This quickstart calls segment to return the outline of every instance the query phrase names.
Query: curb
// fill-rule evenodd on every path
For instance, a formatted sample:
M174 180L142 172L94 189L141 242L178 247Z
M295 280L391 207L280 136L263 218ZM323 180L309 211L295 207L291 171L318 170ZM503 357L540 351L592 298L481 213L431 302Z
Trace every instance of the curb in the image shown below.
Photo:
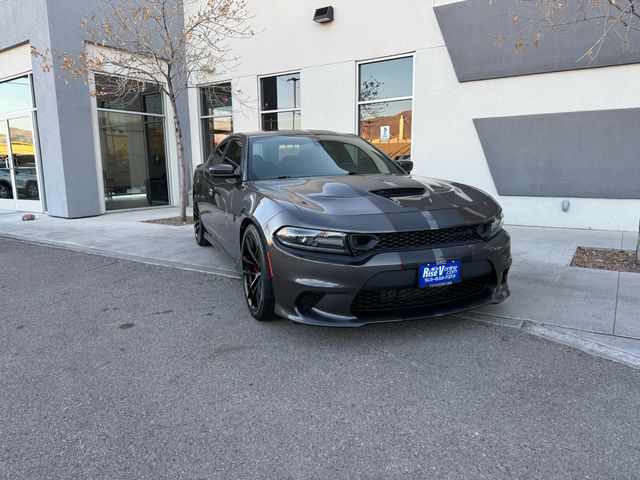
M586 339L580 336L577 330L575 335L558 331L547 325L529 320L505 317L492 316L474 313L473 316L463 315L457 315L458 317L488 325L512 328L564 345L571 347L590 354L632 367L636 369L640 369L640 355L636 355L614 347L597 342L591 339Z
M145 264L198 272L212 275L216 275L237 280L241 277L234 271L212 267L204 267L196 265L189 265L179 262L168 261L133 255L115 252L60 242L30 238L19 235L11 234L0 232L0 238L5 238L11 240L15 240L27 243L72 251L85 254L95 255L137 262Z

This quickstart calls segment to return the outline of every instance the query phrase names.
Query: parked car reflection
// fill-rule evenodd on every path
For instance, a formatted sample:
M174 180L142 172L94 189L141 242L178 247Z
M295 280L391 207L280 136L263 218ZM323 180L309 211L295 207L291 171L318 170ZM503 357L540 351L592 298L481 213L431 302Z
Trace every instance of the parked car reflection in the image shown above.
M20 167L15 170L15 181L19 199L28 199L35 200L39 199L39 193L37 179L37 173L35 168L25 167ZM13 191L10 170L7 168L0 168L0 199L9 199L13 198Z

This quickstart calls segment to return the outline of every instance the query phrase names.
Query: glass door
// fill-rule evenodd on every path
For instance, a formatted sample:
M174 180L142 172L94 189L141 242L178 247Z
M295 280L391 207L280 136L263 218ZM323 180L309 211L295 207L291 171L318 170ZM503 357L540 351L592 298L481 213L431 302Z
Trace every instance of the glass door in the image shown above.
M38 158L34 132L34 121L33 114L23 115L0 119L0 208L23 211L42 212L41 196L42 196Z
M11 155L10 157L8 138L8 129L6 119L0 118L0 209L14 210L16 208L13 181Z

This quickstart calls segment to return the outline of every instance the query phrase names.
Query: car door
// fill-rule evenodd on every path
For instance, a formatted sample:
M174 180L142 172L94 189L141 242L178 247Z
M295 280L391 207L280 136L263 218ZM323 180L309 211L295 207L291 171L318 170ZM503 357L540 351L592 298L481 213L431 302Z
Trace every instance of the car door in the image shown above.
M244 192L243 171L245 166L243 160L246 155L245 151L246 145L242 138L234 138L225 154L225 161L235 166L236 178L229 179L223 189L224 191L226 210L226 231L225 248L228 254L237 259L239 255L239 224L241 220L239 216L243 207Z
M210 216L211 229L207 228L209 232L223 248L229 252L228 235L229 226L228 221L229 200L233 191L237 186L239 179L238 177L216 177L207 175L209 203L211 207ZM222 162L233 166L236 173L240 175L240 169L242 146L240 139L235 136L226 140L227 145L224 154Z
M216 232L222 231L220 226L216 225L212 217L212 212L214 208L214 204L217 200L215 194L215 186L209 171L210 168L224 161L224 153L228 143L226 140L221 142L207 160L202 169L202 175L196 178L196 183L195 188L199 209L200 219L207 232L215 238L219 243L221 240Z

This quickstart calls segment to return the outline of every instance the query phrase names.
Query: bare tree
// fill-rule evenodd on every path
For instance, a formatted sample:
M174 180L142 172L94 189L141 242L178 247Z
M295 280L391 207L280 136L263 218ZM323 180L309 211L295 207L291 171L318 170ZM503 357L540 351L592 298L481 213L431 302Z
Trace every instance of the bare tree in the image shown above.
M382 103L365 103L360 105L360 110L359 115L361 120L360 134L369 138L373 137L372 136L371 128L375 119L384 108L386 104ZM359 94L360 101L371 101L376 99L380 89L384 83L371 75L370 78L361 82Z
M546 34L553 31L566 30L581 24L590 24L594 32L592 41L585 45L584 53L576 62L584 60L594 61L610 36L621 43L623 49L633 48L632 41L639 38L633 33L640 30L640 0L515 0L516 14L512 18L513 23L517 28L508 37L512 37L515 53L519 53L529 47L540 47ZM495 36L496 43L503 43L508 36L499 34ZM518 12L519 6L523 13ZM492 3L497 0L488 0Z
M89 91L92 96L108 96L126 102L136 98L152 82L167 96L173 116L179 168L180 219L186 221L187 192L186 188L187 168L184 149L182 124L178 110L178 98L188 90L217 74L234 67L237 60L228 43L228 39L252 37L254 33L248 23L250 18L246 8L246 0L102 0L102 7L81 21L85 36L83 49L76 53L56 51L46 47L32 47L32 54L41 59L45 70L51 70L58 64L68 81L85 80L89 86L94 72L105 72L114 79L101 87L101 91Z

